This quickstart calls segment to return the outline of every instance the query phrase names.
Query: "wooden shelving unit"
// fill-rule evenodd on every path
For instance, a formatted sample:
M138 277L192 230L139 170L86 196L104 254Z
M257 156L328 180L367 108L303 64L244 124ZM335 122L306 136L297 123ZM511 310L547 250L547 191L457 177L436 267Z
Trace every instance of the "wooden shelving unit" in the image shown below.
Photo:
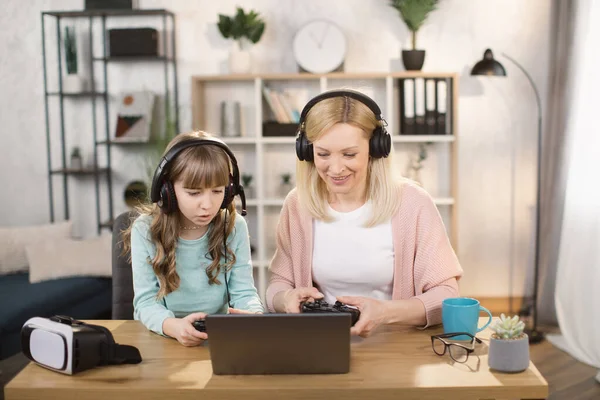
M391 73L334 73L318 75L304 73L192 76L192 99L193 129L203 130L217 135L221 132L220 119L220 105L222 101L239 101L242 109L242 131L239 137L221 137L232 148L240 165L241 173L252 174L254 196L248 199L248 222L252 244L256 247L253 256L257 288L263 299L268 281L268 267L275 248L275 230L284 195L277 192L277 176L283 173L295 174L295 137L264 137L262 130L269 113L262 91L264 85L277 89L289 89L306 91L306 100L326 90L337 88L353 88L367 93L378 103L388 124L387 128L393 139L395 154L399 159L408 152L412 154L420 143L429 143L429 150L435 158L435 174L436 187L425 187L432 195L445 221L453 246L457 250L457 167L458 73L395 72ZM402 135L400 131L398 80L404 78L432 78L445 80L448 87L449 135Z

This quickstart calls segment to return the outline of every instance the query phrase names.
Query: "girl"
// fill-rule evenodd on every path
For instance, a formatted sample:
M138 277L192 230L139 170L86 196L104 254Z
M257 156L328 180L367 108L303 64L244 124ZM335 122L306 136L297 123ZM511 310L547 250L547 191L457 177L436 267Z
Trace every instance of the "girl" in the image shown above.
M225 144L203 132L179 134L170 142L156 171L151 190L152 204L139 206L140 215L124 235L125 251L130 248L133 273L134 299L134 318L156 333L174 338L187 347L198 345L208 338L206 333L197 331L192 324L212 313L260 313L264 311L253 281L248 229L245 220L237 217L233 198L237 193L243 198L243 189L239 185L239 173L236 160Z

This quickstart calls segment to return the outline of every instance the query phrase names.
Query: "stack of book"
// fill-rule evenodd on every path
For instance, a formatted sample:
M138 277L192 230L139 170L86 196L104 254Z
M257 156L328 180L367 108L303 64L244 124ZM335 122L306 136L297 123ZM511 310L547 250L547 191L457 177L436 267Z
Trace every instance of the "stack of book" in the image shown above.
M295 106L294 100L288 92L284 91L279 91L271 89L266 86L263 86L263 95L273 116L274 116L277 123L299 123L300 113Z
M452 105L450 92L451 86L446 78L403 78L399 80L399 95L400 135L439 135L452 134L451 127L450 118L452 114L451 109Z
M281 91L275 90L263 85L263 96L267 105L267 116L263 125L263 136L295 136L300 116L300 110L296 103L299 101L298 96L289 90Z

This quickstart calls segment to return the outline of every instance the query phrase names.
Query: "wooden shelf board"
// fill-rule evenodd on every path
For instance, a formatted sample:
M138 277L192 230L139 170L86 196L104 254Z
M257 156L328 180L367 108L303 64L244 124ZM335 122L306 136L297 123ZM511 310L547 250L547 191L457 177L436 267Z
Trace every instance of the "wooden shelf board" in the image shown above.
M380 79L386 79L387 77L396 78L457 78L459 73L453 72L433 72L411 71L400 71L396 72L392 72L352 73L354 72L344 73L339 72L324 74L296 73L257 74L235 74L213 75L195 75L191 77L193 81L252 81L259 79L270 81L289 80L318 80L324 78L335 80Z

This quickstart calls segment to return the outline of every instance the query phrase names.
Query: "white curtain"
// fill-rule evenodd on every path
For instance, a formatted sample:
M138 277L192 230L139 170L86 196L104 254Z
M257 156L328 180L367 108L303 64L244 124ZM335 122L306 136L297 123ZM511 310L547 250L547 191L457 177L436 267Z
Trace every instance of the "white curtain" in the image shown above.
M576 8L576 18L573 56L571 60L572 74L570 78L572 93L567 122L568 161L565 201L556 282L555 302L558 321L562 335L549 335L549 340L556 346L566 351L581 362L600 368L600 121L600 49L598 42L600 35L600 0L578 0ZM597 377L600 382L600 372Z

